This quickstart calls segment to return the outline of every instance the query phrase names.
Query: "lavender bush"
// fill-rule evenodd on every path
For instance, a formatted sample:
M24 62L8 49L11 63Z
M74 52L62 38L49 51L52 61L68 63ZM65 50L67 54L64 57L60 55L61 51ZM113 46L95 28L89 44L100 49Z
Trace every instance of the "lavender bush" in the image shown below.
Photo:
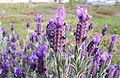
M83 9L78 6L76 6L78 18L79 20L77 24L76 23L75 41L74 47L73 48L68 40L69 35L72 31L72 25L69 26L67 23L64 23L65 17L66 15L64 6L60 7L58 7L58 10L55 16L56 20L50 18L48 24L46 28L46 34L43 30L43 20L42 22L43 15L35 14L36 20L36 28L35 32L29 35L28 31L30 26L30 22L28 20L26 26L27 35L26 33L26 37L25 41L23 38L23 46L21 49L20 40L20 35L18 32L16 35L14 28L14 23L11 23L11 30L12 34L11 35L7 34L6 29L0 25L0 78L119 78L120 76L120 63L117 67L117 65L109 65L111 64L112 54L114 53L115 49L115 43L117 36L116 34L112 35L112 38L108 51L103 52L101 48L100 48L102 45L102 41L104 37L107 33L108 25L106 24L104 28L101 33L102 34L96 34L91 41L89 35L88 35L90 30L92 30L94 22L92 21L91 21L89 26L87 21L93 17L87 13L87 7L83 5Z

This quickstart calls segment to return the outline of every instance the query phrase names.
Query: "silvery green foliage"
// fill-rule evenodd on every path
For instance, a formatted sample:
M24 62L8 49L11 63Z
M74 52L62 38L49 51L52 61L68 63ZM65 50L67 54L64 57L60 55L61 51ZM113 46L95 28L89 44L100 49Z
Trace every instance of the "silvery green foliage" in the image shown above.
M65 43L64 48L64 50L62 49L57 48L57 52L56 50L55 52L53 47L51 47L52 37L51 36L54 35L54 32L50 33L46 33L46 34L42 32L42 28L41 28L43 24L42 20L43 16L36 14L37 16L36 17L39 22L37 22L37 29L36 27L37 32L31 33L29 33L30 22L27 22L26 36L26 40L17 39L17 36L14 29L14 25L15 24L11 23L11 33L9 36L4 27L3 30L0 23L0 78L50 78L109 78L116 77L114 78L120 77L119 74L120 70L120 65L118 65L115 69L115 65L110 66L112 56L115 46L115 41L117 37L117 35L113 35L111 43L109 48L109 52L104 52L99 48L104 45L102 45L102 40L106 34L105 34L101 37L100 38L100 34L96 34L92 40L88 35L88 32L93 28L89 26L89 30L85 30L85 34L82 34L83 36L85 35L86 37L87 38L79 43L71 44L68 40L72 37L72 26L69 27L69 25L64 25L63 23L65 19L65 7L63 10L59 10L62 8L58 7L58 12L56 15L57 23L53 20L49 21L49 24L53 25L56 24L61 27L62 25L62 29L66 32L63 33L65 37L64 38L63 42ZM87 16L87 20L91 18L92 17L87 14L87 8L85 5L84 8L77 7L78 10L79 24L81 20L82 20L82 25L83 27L85 23L85 28L87 28L87 22L85 21ZM56 34L57 38L61 37L60 32ZM47 32L49 32L53 31L53 29L47 29ZM88 56L90 52L95 56ZM83 8L86 11L84 15ZM57 41L62 44L64 44L60 41ZM68 31L68 28L70 28L70 31ZM62 12L62 16L60 16L61 14L60 13ZM78 31L76 32L80 35ZM92 24L88 25L93 25L93 21ZM81 19L81 17L85 17L83 18ZM39 23L40 21L40 25L38 25ZM107 33L107 29L105 32ZM78 29L77 29L77 30L81 31ZM77 39L79 38L78 36Z

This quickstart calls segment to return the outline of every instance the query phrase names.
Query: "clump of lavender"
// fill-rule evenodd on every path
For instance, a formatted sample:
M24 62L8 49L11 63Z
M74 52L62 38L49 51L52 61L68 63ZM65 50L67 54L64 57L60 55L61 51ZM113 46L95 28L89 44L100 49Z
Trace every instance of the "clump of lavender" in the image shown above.
M43 26L42 21L43 15L35 14L36 20L37 18L36 30L37 35L42 35L42 33L43 29L42 31Z
M92 16L88 14L87 13L87 6L83 6L83 8L81 8L78 6L76 6L77 12L78 17L79 19L76 29L75 36L75 40L77 44L81 43L86 40L87 36L87 35L88 28L87 21L92 18Z
M100 38L100 34L96 34L90 43L89 40L86 40L88 32L88 31L92 29L93 22L92 21L88 27L87 22L92 16L88 14L87 13L87 7L83 5L83 8L77 7L79 6L76 7L79 20L76 30L75 37L76 43L74 48L73 45L71 50L71 45L67 37L68 26L67 23L64 23L65 17L65 10L64 5L62 8L58 6L58 10L55 16L56 16L56 21L53 19L49 19L49 24L48 24L46 29L46 33L42 34L42 21L43 15L34 14L36 15L37 21L36 28L36 32L31 34L30 37L30 41L28 40L25 41L23 38L23 44L24 44L23 48L20 47L22 47L19 43L20 38L20 34L15 34L14 28L14 24L12 22L11 25L12 35L7 35L5 28L1 28L1 24L0 27L0 34L1 32L0 39L0 78L40 78L44 77L47 78L51 78L51 76L55 78L66 78L64 77L71 78L113 78L119 78L120 76L120 63L115 69L115 65L110 66L112 55L115 49L115 43L117 36L118 35L112 35L112 40L109 47L108 52L106 50L103 54L101 47L101 44L99 44L101 40L107 33L107 24L104 28L102 32L102 38ZM29 34L28 30L30 26L30 22L28 20L26 25L27 29L27 37ZM72 29L72 25L70 25L69 33L70 33ZM80 45L76 45L80 43L83 43ZM46 40L46 35L48 40L48 41ZM67 25L66 27L65 29L65 25ZM50 45L48 42L49 41ZM88 45L86 44L89 43Z

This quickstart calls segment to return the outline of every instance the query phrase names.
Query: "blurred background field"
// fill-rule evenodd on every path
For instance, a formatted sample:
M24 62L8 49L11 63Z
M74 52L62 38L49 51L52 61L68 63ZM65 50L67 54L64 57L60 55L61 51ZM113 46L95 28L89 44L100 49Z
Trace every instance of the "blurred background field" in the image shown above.
M112 64L116 64L120 63L120 28L120 6L118 5L111 6L103 5L99 5L83 4L75 3L71 5L70 3L59 4L57 3L11 3L1 3L0 6L0 21L5 28L7 29L7 33L9 33L11 32L10 27L10 23L14 23L15 25L15 29L16 33L20 33L21 35L21 39L24 39L26 35L26 23L29 19L31 27L30 28L29 33L33 33L36 27L36 18L34 16L35 13L42 14L44 15L43 21L43 25L44 31L46 27L48 22L49 22L49 18L54 18L55 20L55 16L54 16L57 11L57 7L63 5L65 6L66 12L66 17L65 21L68 25L72 24L73 26L72 35L70 36L70 40L73 45L74 36L73 34L75 31L76 25L78 21L77 14L75 7L78 5L80 6L85 5L88 7L88 13L92 15L94 17L88 22L88 26L90 21L94 21L93 29L90 33L89 31L89 36L90 36L92 40L92 38L95 34L100 33L102 32L102 28L103 30L105 24L108 24L108 34L105 36L103 44L105 46L101 47L103 48L103 51L107 51L109 44L111 40L111 35L113 34L117 34L118 36L116 44L117 46L115 50L115 52L113 56L112 63Z

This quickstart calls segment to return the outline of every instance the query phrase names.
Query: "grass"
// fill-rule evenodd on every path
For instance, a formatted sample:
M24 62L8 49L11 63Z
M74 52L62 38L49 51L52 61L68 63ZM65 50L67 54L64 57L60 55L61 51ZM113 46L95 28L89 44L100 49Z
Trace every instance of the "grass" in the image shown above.
M26 35L26 21L29 20L30 20L31 24L30 30L34 31L36 27L35 16L34 18L34 13L42 14L44 15L43 22L44 20L43 25L44 29L46 28L49 18L55 18L55 16L54 16L57 10L57 7L63 5L65 6L66 10L66 18L65 22L66 22L73 25L73 29L72 32L75 32L75 28L78 21L77 15L75 7L77 5L81 6L84 4L80 4L76 3L72 5L71 5L68 3L64 4L48 3L41 3L37 4L27 3L15 3L11 4L7 3L7 4L2 3L1 5L0 3L0 22L2 22L2 26L4 26L7 30L9 34L10 32L10 24L11 22L15 23L15 27L16 33L20 33L21 35L21 39L24 39ZM112 64L115 63L117 64L120 63L120 58L119 60L120 54L120 41L119 43L120 37L120 6L113 6L97 5L85 4L88 8L88 13L92 15L93 17L88 23L91 21L94 21L94 27L92 31L90 33L91 38L97 33L101 33L102 29L103 29L105 24L108 24L109 26L108 33L104 40L103 52L104 51L106 51L108 49L110 41L111 41L111 35L114 34L118 34L117 42L116 46L117 44L116 50L113 56ZM74 36L72 36L70 40L74 40Z

